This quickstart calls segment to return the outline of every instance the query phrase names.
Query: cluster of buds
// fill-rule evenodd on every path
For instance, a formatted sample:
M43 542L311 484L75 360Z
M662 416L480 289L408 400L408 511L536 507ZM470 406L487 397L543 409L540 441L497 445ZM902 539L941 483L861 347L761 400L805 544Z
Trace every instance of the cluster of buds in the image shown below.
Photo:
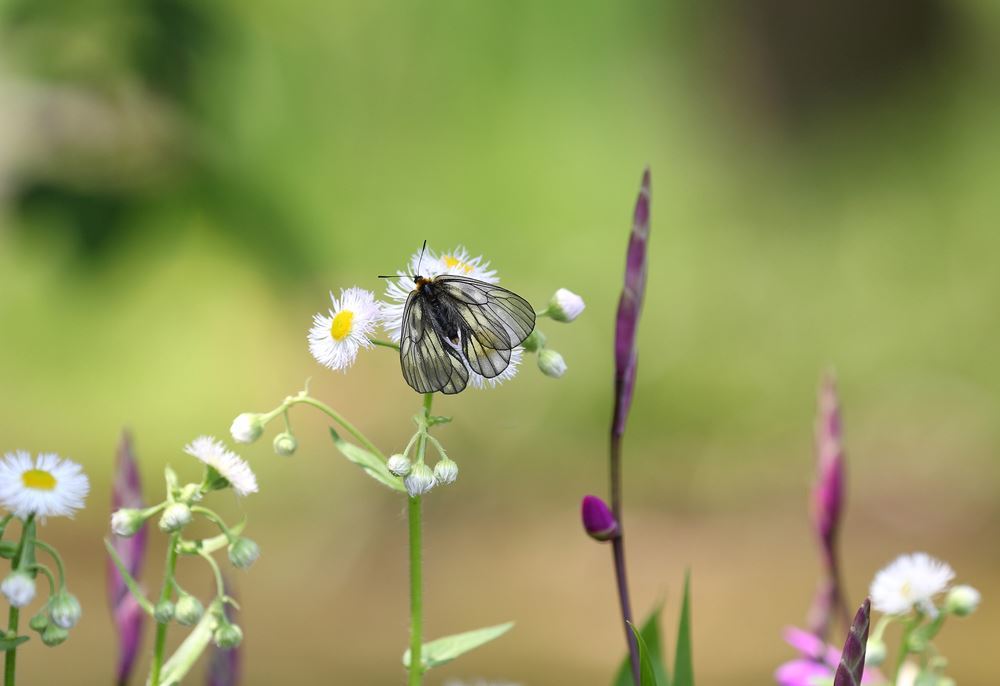
M554 378L561 378L567 370L567 366L561 354L555 350L547 347L547 338L543 332L536 327L522 345L529 352L537 353L538 357L537 361L539 369L547 376ZM553 295L546 310L538 314L561 323L569 323L575 320L585 309L585 303L580 296L565 288L560 288Z
M457 480L459 468L456 462L449 458L442 444L428 432L430 426L451 421L446 417L427 416L419 414L413 418L419 429L411 438L403 452L394 454L387 459L386 466L391 474L402 479L406 492L412 497L424 495L437 486L452 484ZM434 445L439 457L432 469L425 461L427 443ZM417 457L415 461L410 460L409 454L416 445Z

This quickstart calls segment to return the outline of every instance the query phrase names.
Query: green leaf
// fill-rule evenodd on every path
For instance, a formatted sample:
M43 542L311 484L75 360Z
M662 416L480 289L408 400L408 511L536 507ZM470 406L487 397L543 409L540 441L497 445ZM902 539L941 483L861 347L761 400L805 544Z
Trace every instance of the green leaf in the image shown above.
M384 485L400 492L406 492L402 480L391 473L388 469L384 461L367 450L343 440L334 429L330 427L330 432L336 447L346 458L358 465L370 476Z
M659 686L650 656L650 652L648 647L639 630L633 624L629 623L629 627L635 637L638 644L640 664L640 682L639 686Z
M685 574L685 580L681 613L679 622L674 667L674 686L694 686L693 661L692 652L691 625L690 590L690 571Z
M217 599L206 610L202 618L195 626L175 652L166 662L163 666L160 679L160 686L174 686L180 684L202 653L209 647L214 632L218 625L218 616L221 611Z
M665 667L665 662L662 649L662 640L659 626L662 604L656 607L649 615L639 631L645 642L657 681L660 686L669 686L669 677ZM617 673L613 686L634 686L632 677L630 657L627 653Z
M422 645L422 660L425 670L447 663L464 654L501 636L514 626L514 621L498 625L465 632L433 640ZM403 665L409 668L411 657L410 649L403 654Z
M28 636L18 636L14 638L0 638L0 651L6 651L15 649L20 645L30 640Z
M108 539L104 539L106 548L113 562L127 587L137 602L147 614L153 615L153 605L146 597L139 586L138 582L131 575L120 558L114 546Z
M17 543L13 541L0 541L0 558L11 559L16 555L18 547Z

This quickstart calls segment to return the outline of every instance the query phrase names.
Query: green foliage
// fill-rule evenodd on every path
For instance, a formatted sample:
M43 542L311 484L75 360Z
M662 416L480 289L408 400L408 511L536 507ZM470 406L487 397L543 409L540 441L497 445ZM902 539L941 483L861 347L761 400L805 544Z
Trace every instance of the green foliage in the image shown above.
M640 632L636 629L634 625L628 624L635 637L638 645L640 665L640 682L639 686L660 686L663 682L658 682L652 663L649 649Z
M690 571L685 577L682 605L678 629L674 668L674 686L694 686L693 662L692 653L690 595Z
M658 605L650 614L638 632L644 641L651 665L658 684L662 686L669 686L670 680L664 665L666 664L662 650L663 642L659 626L662 605ZM633 686L630 658L626 653L612 686Z
M335 446L345 457L359 466L370 476L377 481L395 490L406 493L406 491L401 479L390 473L384 461L364 448L344 441L331 426L330 431Z
M425 670L447 663L464 654L501 636L514 626L513 621L502 624L465 632L437 639L424 644L422 648L422 659ZM408 649L403 656L403 663L406 668L410 666L411 654Z
M22 644L30 639L28 636L18 636L13 638L0 638L0 652L15 649Z

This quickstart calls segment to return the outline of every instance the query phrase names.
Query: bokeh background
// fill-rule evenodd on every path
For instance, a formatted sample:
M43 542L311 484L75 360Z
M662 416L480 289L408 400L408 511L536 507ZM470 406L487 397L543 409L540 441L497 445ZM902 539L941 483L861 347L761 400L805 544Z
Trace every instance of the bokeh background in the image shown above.
M559 285L582 293L589 307L574 325L541 325L571 368L560 382L543 377L529 359L517 379L501 388L439 400L436 409L456 418L437 432L462 469L460 481L427 499L426 626L430 637L513 619L519 624L507 637L429 675L428 684L475 676L527 684L606 685L622 654L608 552L580 532L577 509L582 493L606 491L606 438L611 405L612 327L632 206L644 165L653 172L653 226L638 387L626 445L626 508L633 593L640 613L665 599L670 642L685 568L693 573L695 661L699 682L724 686L771 683L772 669L792 655L779 631L804 619L820 569L807 517L815 386L823 369L837 369L845 411L851 488L842 548L851 603L859 603L874 572L898 553L923 549L947 560L985 595L980 613L946 628L940 643L960 684L995 681L999 606L1000 292L1000 6L987 0L828 0L440 3L193 0L7 0L0 16L0 448L58 451L83 463L94 484L87 508L75 521L51 520L43 532L64 551L87 616L66 646L51 654L36 639L22 649L23 683L109 684L115 656L102 585L113 452L123 426L132 428L148 491L159 491L165 463L194 479L199 471L180 448L198 433L224 435L237 412L269 409L312 377L312 392L345 412L386 450L402 448L419 404L387 349L364 353L346 376L322 369L309 355L304 339L312 313L326 309L328 290L355 285L381 290L374 275L396 269L424 238L441 250L461 244L491 260L505 283L541 306ZM241 450L260 476L261 494L222 505L231 517L245 513L265 556L236 582L245 606L246 683L400 684L407 625L404 505L333 452L321 417L307 408L292 414L302 449L290 460L272 455L268 439ZM157 584L162 540L155 536L146 581ZM208 591L205 571L185 560L188 585Z

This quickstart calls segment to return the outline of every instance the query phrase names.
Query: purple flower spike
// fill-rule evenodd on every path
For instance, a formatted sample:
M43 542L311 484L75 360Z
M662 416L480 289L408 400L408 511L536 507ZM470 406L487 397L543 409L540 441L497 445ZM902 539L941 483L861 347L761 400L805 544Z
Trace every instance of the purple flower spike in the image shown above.
M119 637L119 658L116 671L116 684L123 685L128 683L141 643L145 614L132 596L113 562L109 559L106 564L107 593L112 616ZM143 506L139 473L133 450L131 437L128 432L123 432L117 453L112 495L112 512L124 507L139 508ZM147 531L144 525L133 537L125 538L112 535L112 542L125 567L135 579L140 577L146 543Z
M826 637L835 611L840 611L845 627L849 617L841 589L836 544L844 501L845 479L845 464L839 403L834 377L829 373L821 384L818 400L818 412L815 437L817 466L817 479L812 492L812 517L821 548L824 570L824 576L809 614L810 629L820 638Z
M834 686L859 686L862 682L864 671L865 656L870 622L870 599L866 598L856 614L846 641L839 666L834 679Z
M619 527L616 519L607 504L597 496L588 495L583 498L581 506L581 515L584 528L588 535L598 541L605 542L615 537L618 533Z
M615 351L616 370L615 375L615 406L612 433L615 437L623 435L633 393L637 362L636 335L645 289L647 266L647 244L650 226L650 173L648 168L644 171L640 193L635 206L633 224L627 251L625 280L619 303L616 322Z

